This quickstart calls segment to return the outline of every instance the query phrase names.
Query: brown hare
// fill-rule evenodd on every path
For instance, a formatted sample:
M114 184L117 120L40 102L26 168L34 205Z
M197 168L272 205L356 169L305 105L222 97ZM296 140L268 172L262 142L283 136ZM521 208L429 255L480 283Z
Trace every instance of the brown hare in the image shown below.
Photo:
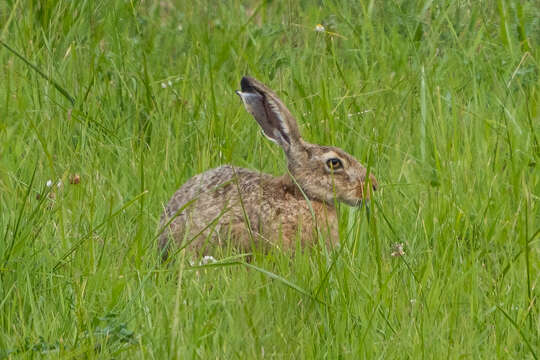
M169 242L175 242L203 255L213 247L222 245L225 240L230 239L232 246L241 250L249 250L254 245L294 248L297 238L302 246L317 243L320 235L329 247L336 244L339 240L335 201L340 201L356 207L369 198L371 188L376 191L377 181L372 174L367 180L367 170L356 159L339 148L311 144L302 139L295 119L277 95L258 80L244 76L241 81L241 91L237 91L247 111L251 113L268 138L282 147L287 158L288 172L278 177L257 171L225 165L194 176L181 186L168 203L161 218L159 245L162 255L166 257Z

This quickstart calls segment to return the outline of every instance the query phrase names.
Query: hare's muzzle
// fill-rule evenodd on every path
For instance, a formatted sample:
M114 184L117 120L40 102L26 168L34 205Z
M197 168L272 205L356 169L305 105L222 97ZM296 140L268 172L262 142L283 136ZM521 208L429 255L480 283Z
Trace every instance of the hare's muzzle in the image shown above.
M370 174L370 180L371 186L374 192L375 191L376 191L378 187L378 183L374 175L372 174Z
M359 186L357 190L357 196L362 199L369 200L372 191L376 191L378 187L378 183L374 175L370 173L369 178L368 182L364 179Z

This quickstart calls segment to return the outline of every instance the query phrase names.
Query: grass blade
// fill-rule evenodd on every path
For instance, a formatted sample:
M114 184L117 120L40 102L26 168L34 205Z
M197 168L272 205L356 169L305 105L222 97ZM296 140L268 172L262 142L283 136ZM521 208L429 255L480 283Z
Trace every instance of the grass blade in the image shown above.
M4 46L8 50L20 59L27 65L35 71L42 77L50 83L68 100L69 100L72 105L75 105L75 98L69 94L70 93L61 86L61 85L41 71L37 66L32 63L2 40L0 40L0 44Z
M539 360L532 346L531 345L523 332L516 322L498 305L496 305L496 307L508 320L512 325L519 333L522 339L527 346L530 352L535 360Z

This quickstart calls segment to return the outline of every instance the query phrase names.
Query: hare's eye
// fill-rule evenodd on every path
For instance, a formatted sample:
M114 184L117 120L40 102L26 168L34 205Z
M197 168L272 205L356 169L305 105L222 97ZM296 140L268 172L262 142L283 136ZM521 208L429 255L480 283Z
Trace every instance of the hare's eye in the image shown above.
M336 158L331 158L326 161L326 165L327 165L329 169L333 170L337 170L343 168L343 165L340 159Z

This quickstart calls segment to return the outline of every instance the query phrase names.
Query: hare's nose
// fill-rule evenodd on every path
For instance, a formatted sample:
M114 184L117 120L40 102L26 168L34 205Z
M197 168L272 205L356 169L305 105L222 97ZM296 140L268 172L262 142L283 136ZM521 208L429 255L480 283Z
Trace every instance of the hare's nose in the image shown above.
M357 192L357 196L360 198L368 200L370 198L372 191L376 191L378 187L378 183L374 175L370 173L368 181L365 176L362 179L358 187ZM368 186L368 182L370 186L369 188Z
M372 187L373 190L376 191L378 187L378 183L374 175L373 174L369 174L371 175L369 176Z

